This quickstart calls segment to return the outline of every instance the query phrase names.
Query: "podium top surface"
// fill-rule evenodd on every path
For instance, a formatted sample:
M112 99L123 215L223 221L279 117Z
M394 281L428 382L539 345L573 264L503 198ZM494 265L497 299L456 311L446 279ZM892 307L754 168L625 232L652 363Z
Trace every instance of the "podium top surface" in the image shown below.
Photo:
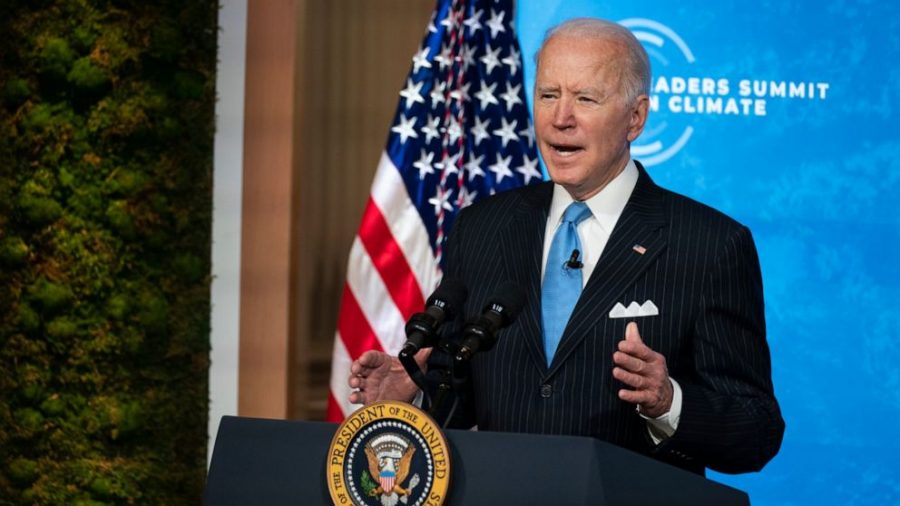
M596 439L572 436L546 436L526 434L448 430L446 434L451 448L451 485L447 505L541 504L588 504L595 505L664 504L668 506L684 504L749 505L746 493ZM332 504L326 483L326 463L329 445L338 425L330 423L223 417L216 439L204 500L206 505L254 504L269 505Z

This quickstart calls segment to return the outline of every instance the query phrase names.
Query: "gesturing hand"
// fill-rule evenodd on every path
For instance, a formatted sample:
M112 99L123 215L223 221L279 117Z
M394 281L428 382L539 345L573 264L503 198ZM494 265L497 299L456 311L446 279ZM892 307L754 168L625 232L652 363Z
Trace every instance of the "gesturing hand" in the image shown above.
M354 404L363 404L367 405L382 400L397 400L407 402L413 400L418 389L409 377L398 358L383 352L370 350L364 353L352 363L348 383L354 390L349 397L349 401ZM420 367L425 371L425 363L432 349L425 349L416 354L416 360Z
M673 388L668 375L665 357L661 354L654 351L643 343L635 322L631 322L626 326L625 339L618 343L618 350L613 355L613 360L616 365L613 370L613 377L634 389L620 389L618 393L620 399L640 406L641 413L647 417L656 418L668 412L671 407L673 396Z

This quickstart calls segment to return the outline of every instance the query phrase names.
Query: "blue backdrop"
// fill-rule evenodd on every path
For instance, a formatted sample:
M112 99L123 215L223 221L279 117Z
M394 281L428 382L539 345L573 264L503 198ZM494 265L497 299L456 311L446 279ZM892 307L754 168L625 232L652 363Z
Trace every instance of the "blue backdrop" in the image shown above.
M893 125L900 92L900 4L887 2L702 2L550 0L519 0L516 22L526 63L526 86L531 90L535 71L532 58L547 28L569 17L594 16L623 22L637 34L650 53L654 77L653 108L646 131L634 146L635 158L647 162L652 177L660 184L714 206L749 226L754 233L762 262L775 387L788 426L781 452L761 473L736 476L712 474L713 478L749 491L754 505L821 504L850 505L900 504L899 426L900 422L900 215L891 200L900 196L900 137Z

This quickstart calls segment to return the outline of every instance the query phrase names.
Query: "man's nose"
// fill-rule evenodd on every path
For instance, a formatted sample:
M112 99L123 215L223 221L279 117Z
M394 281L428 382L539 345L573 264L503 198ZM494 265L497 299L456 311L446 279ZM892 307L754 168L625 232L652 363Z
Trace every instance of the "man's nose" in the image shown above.
M571 100L566 98L561 98L557 103L553 113L553 126L558 129L567 129L575 126L575 119L574 115L573 104Z

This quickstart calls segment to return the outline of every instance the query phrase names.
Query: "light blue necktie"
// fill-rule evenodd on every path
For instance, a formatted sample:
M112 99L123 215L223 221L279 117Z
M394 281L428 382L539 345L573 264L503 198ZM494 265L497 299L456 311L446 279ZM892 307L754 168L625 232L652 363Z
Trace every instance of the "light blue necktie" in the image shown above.
M582 290L582 272L580 268L571 268L566 265L571 258L573 250L581 250L581 245L576 228L579 223L591 216L591 211L584 202L574 202L567 207L552 242L547 260L542 289L542 316L545 354L548 366L551 363L571 314ZM580 254L579 259L584 257Z

